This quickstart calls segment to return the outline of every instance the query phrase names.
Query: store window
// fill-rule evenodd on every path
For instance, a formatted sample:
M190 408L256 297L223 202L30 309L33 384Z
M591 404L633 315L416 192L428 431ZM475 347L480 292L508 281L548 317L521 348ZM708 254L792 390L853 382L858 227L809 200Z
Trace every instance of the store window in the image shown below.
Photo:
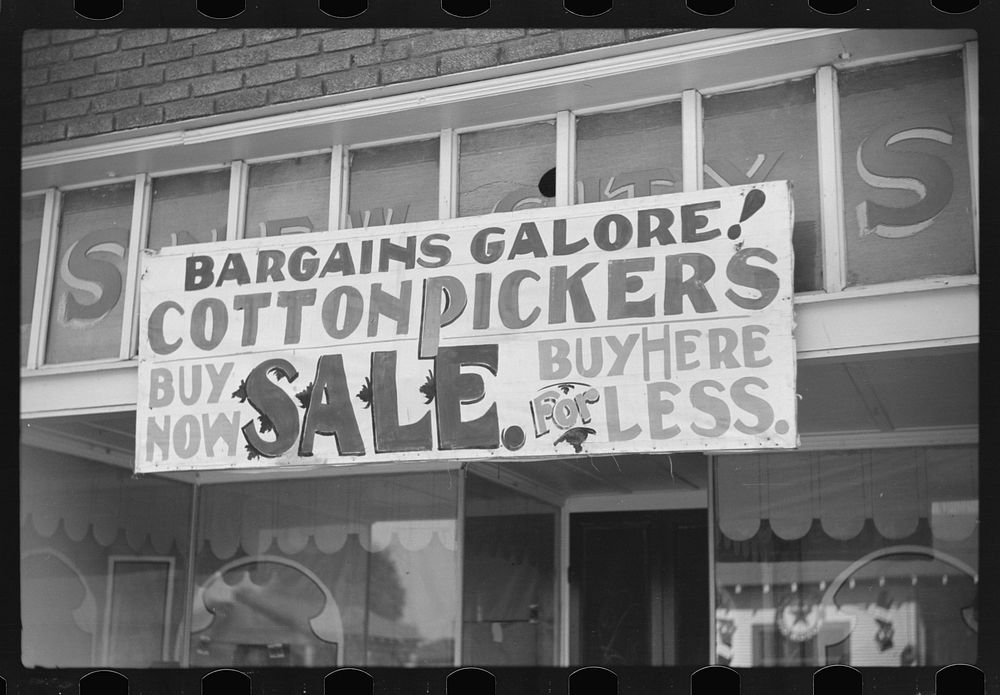
M59 225L52 300L47 337L46 362L50 364L118 357L122 336L126 270L134 196L134 182L128 182L92 188L65 191L62 195L62 210Z
M463 600L462 663L487 666L531 666L554 665L556 624L556 577L555 568L557 508L474 475L469 475L466 480L463 573Z
M862 285L938 275L960 275L976 273L962 58L958 53L892 65L873 66L841 72L838 77L840 105L846 236L846 264L848 285Z
M581 116L576 121L576 203L586 203L680 192L682 188L682 140L681 107L678 101L635 109Z
M787 180L791 183L795 214L792 237L795 263L794 274L794 290L799 292L823 289L817 128L814 80L809 78L752 90L708 96L703 99L704 125L704 187L709 188L743 185L766 181Z
M717 457L715 466L716 552L716 661L735 667L760 666L818 666L841 663L857 666L932 666L977 661L978 518L977 448L969 446Z
M189 538L191 486L151 476L134 478L129 469L30 446L20 447L21 506L20 510L22 661L26 666L63 667L91 667L108 664L118 667L150 667L179 664L181 657ZM72 427L76 436L83 436L86 426L78 422ZM104 432L105 442L120 438Z
M436 666L453 665L457 611L456 556L457 480L452 472L352 476L208 485L201 489L196 541L194 608L191 629L191 664L195 666L323 666L346 665L389 666Z
M26 365L29 340L32 323L32 316L36 278L39 271L38 267L45 200L45 195L22 198L21 218L20 305L20 363L22 367Z
M554 121L541 122L462 134L460 138L458 216L469 216L533 208L554 206L555 197L556 129Z
M439 140L423 141L352 150L350 156L348 226L352 228L374 227L389 224L408 223L438 219L438 180Z
M328 153L249 165L245 231L244 238L251 238L317 231L329 230L329 215L331 155Z
M220 170L154 178L151 184L151 207L147 248L158 250L167 247L198 243L221 241L225 239L228 210L230 173L228 168Z

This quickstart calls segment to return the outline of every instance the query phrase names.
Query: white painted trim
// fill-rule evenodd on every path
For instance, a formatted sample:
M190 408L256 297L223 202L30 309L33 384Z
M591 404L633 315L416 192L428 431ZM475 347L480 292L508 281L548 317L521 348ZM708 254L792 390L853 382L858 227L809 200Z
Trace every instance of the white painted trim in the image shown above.
M812 67L805 69L792 71L775 75L770 75L760 78L721 85L715 85L697 90L703 97L707 97L730 93L762 89L778 85L787 82L805 78L816 74L818 68Z
M109 177L84 182L59 186L59 188L62 192L97 188L118 184L133 182L137 174L130 174L125 176L107 176Z
M931 47L858 59L850 58L836 62L836 67L843 70L863 67L875 64L890 63L956 52L963 49L963 43L951 43Z
M870 285L853 286L834 293L812 292L805 294L796 294L793 299L795 305L800 305L868 297L906 294L918 292L933 291L953 287L978 287L980 280L979 276L973 275L964 275L960 276L938 276L909 280L896 281Z
M636 71L681 64L692 61L735 54L743 51L844 33L851 29L767 29L734 34L724 34L708 39L694 31L684 43L589 61L586 55L573 56L578 62L572 64L491 78L485 77L471 82L428 89L385 97L365 99L361 91L354 95L359 100L323 107L262 117L251 120L161 134L145 136L22 157L22 167L37 168L158 148L202 143L290 128L326 124L407 111L417 108L437 107L486 97L519 93L527 90L554 87L604 77L616 77ZM520 69L529 70L538 66L527 64Z
M46 212L51 217L47 220L43 220L42 240L40 250L39 274L36 283L36 294L35 301L39 306L37 342L35 347L36 369L40 370L45 365L48 332L54 288L55 268L58 258L58 241L62 208L62 192L56 188L52 194L51 210L48 200Z
M333 146L331 153L330 182L329 189L328 220L328 230L338 230L342 228L341 221L341 210L347 208L346 190L344 178L344 168L343 163L347 150L346 146L338 144Z
M706 509L708 504L707 489L691 490L636 492L624 495L614 494L583 495L568 497L564 506L570 514L580 513L694 509Z
M556 173L555 207L572 205L575 201L575 182L576 178L575 165L575 149L576 145L575 128L575 115L569 111L561 111L557 114L556 123L556 159L555 163Z
M375 140L350 143L342 143L350 150L369 149L373 148L424 141L437 139L439 132L430 132L418 134L394 137L382 138Z
M337 229L344 230L348 229L349 213L350 175L351 151L346 147L341 147L339 158L332 158L331 166L339 166L340 170L336 177L339 184L339 196L340 204L336 226ZM334 176L331 176L331 185L333 185Z
M169 660L170 644L170 633L174 584L175 558L171 556L151 555L122 555L116 554L108 557L107 587L102 636L102 664L107 667L111 667L109 651L110 645L111 614L114 580L113 582L115 564L131 562L154 562L167 564L167 582L163 620L161 660L165 661Z
M50 365L45 365L35 370L22 370L21 377L26 380L41 379L97 371L135 369L135 365L116 357L97 360L61 363Z
M975 261L977 274L981 272L980 262L980 212L979 189L979 149L980 143L979 130L980 126L979 105L979 70L978 41L972 41L965 44L964 49L966 109L966 130L969 155L973 221Z
M489 130L495 130L539 123L547 123L556 124L558 116L558 114L549 112L541 115L533 115L529 117L500 121L496 121L468 126L460 127L452 129L457 135L461 135L479 132Z
M233 241L243 238L243 227L245 219L248 177L246 163L241 160L236 160L230 163L230 179L226 236L226 241Z
M35 281L28 346L25 366L21 369L37 369L42 362L42 345L45 332L42 326L43 320L47 322L46 295L47 278L53 250L53 242L55 237L54 220L57 193L55 189L48 189L43 192L45 197L39 246L39 252L35 272Z
M691 192L701 190L703 174L703 111L700 93L692 88L684 92L682 96L682 160L683 164L682 187L683 192Z
M451 219L455 217L457 212L458 151L458 138L453 129L445 128L439 134L439 152L438 165L439 169L438 190L438 219Z
M458 598L456 607L453 649L453 667L462 666L464 607L464 533L466 513L465 498L466 471L463 466L457 470L457 509L455 527L455 594Z
M328 146L327 147L307 149L307 150L271 155L243 160L247 165L251 165L277 162L304 157L315 156L330 153L332 148Z
M214 171L221 171L230 169L230 163L213 163L204 165L168 170L157 170L148 172L150 177L154 179L163 178L188 174L203 173Z
M819 68L816 79L816 102L821 220L821 236L823 247L823 283L827 292L833 293L842 291L846 285L844 199L842 175L839 106L836 72L830 65Z
M148 222L148 202L150 186L148 173L134 176L133 202L128 251L125 261L125 272L123 294L123 307L119 359L128 360L132 357L132 347L136 342L136 334L138 330L138 276L140 251L145 241L145 229Z
M614 103L609 105L604 105L582 108L573 110L573 113L578 117L630 111L636 109L680 101L682 98L682 92L668 95L658 94L654 96Z

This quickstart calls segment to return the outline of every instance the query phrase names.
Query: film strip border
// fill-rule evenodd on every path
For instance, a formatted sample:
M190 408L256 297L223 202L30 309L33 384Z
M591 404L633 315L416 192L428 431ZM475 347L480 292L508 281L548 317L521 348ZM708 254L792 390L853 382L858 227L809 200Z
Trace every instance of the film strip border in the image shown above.
M259 676L232 669L218 669L200 676L200 694L205 695L264 695L291 694L314 695L377 695L400 692L400 682L393 678L377 678L362 669L340 668L321 677L276 677L273 672ZM521 669L496 675L485 669L465 666L438 678L438 687L434 687L433 679L428 679L426 693L442 692L446 695L495 695L499 693L550 694L559 692L555 669L549 669L546 685L546 670L532 671ZM97 670L83 676L77 684L67 682L67 678L49 680L40 675L35 683L15 687L12 692L45 695L76 691L81 695L130 695L130 685L127 675L111 670ZM628 692L650 692L648 684L644 687L603 667L591 666L571 671L564 682L567 695L617 695ZM877 690L872 683L866 684L863 672L847 665L831 665L815 671L811 677L813 695L859 695ZM688 691L691 695L738 695L742 692L756 693L763 691L745 685L739 672L727 666L705 666L690 674ZM936 671L932 689L935 695L986 695L985 673L972 665L954 664ZM683 684L674 683L672 687L659 687L657 691L684 692ZM164 692L175 693L177 685L160 681ZM410 678L402 690L417 693L414 679ZM907 692L922 692L923 688L915 681ZM807 692L801 688L788 688L789 692ZM140 692L161 692L149 689L148 684ZM184 692L196 692L195 688L182 687Z

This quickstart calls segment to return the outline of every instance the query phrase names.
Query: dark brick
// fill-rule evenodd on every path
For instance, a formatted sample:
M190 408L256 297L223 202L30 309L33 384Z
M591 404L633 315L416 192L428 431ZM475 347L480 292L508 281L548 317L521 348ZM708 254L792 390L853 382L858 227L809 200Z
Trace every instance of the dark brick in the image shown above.
M22 125L27 125L41 123L44 121L44 116L45 106L26 106L22 108Z
M278 82L286 80L294 79L296 72L296 64L292 61L287 62L269 64L257 68L253 68L246 71L246 85L250 87Z
M23 59L23 66L27 68L37 67L42 65L59 62L64 62L70 60L70 48L66 45L62 45L32 50L25 53Z
M88 96L105 92L114 89L116 84L116 75L100 75L92 78L77 80L72 83L71 88L72 95L75 97Z
M342 71L348 69L351 63L351 55L347 51L339 53L323 54L298 61L299 75L303 77L307 77L315 75L326 74Z
M296 29L292 29L270 28L272 29L249 29L245 31L246 45L249 46L295 37L297 33Z
M118 36L114 35L110 36L98 36L72 45L73 58L80 58L94 56L112 52L118 50Z
M214 33L218 30L215 29L207 28L173 28L169 30L169 38L173 41L187 39Z
M386 61L400 60L410 57L417 57L462 47L465 45L463 32L446 30L394 41L386 42L384 50L384 57Z
M239 73L229 73L220 75L214 75L192 81L192 96L200 96L238 89L242 86L242 75Z
M148 105L158 104L169 101L175 101L187 98L190 90L190 85L185 82L172 82L161 86L149 89L143 90L141 97L143 104Z
M515 62L553 55L560 53L559 34L549 34L544 36L530 37L505 43L500 46L500 62L505 63Z
M481 46L483 47L470 48L447 52L440 56L440 73L445 74L488 67L489 66L497 65L499 50L498 46Z
M173 62L191 57L193 52L193 45L189 42L174 42L148 48L145 52L145 61L146 65L153 65L166 62Z
M24 145L36 144L58 140L65 138L66 126L66 122L59 122L57 123L52 123L28 126L22 129L22 141Z
M80 119L75 119L69 122L67 128L67 138L81 137L111 132L113 128L113 116L109 114Z
M88 110L89 104L87 100L70 100L51 104L45 107L45 119L51 121L69 118L76 118L85 115Z
M57 65L52 67L50 75L50 81L55 82L79 79L84 77L88 77L93 75L95 71L95 60L90 58L75 60L62 64Z
M167 65L165 69L165 79L168 81L180 79L185 79L207 74L212 72L212 65L213 61L211 56L203 56L176 63Z
M382 53L382 45L376 44L351 51L351 59L353 64L359 66L364 66L376 64L382 62L383 58Z
M184 101L169 103L164 106L165 116L165 121L174 121L210 115L214 112L214 100L211 96L202 98L190 99Z
M143 107L120 112L115 115L115 129L127 129L148 126L162 123L164 119L163 107L156 106L154 107Z
M28 30L23 33L22 42L22 50L25 51L44 47L49 45L50 39L50 32L46 30Z
M98 57L96 62L97 72L102 73L137 68L142 65L143 57L143 52L140 48L130 51L121 51L111 54Z
M98 29L96 32L97 35L102 36L107 36L120 34L125 30L118 28L112 28L110 29Z
M22 87L30 87L45 84L48 80L48 68L36 68L22 71Z
M121 48L126 49L142 47L165 43L168 37L168 33L167 29L156 29L151 28L147 29L128 30L121 35Z
M22 100L25 105L32 105L52 102L68 98L69 94L70 88L68 83L64 83L27 89L23 91Z
M296 39L269 44L267 47L269 59L273 61L312 55L318 53L320 49L320 42L318 37L300 37Z
M218 54L215 58L215 70L220 72L262 64L267 62L267 51L263 48L247 48Z
M374 87L379 84L379 72L377 67L353 69L324 79L324 91L328 94L342 93L352 91Z
M569 51L583 50L590 48L618 43L625 41L624 29L603 29L601 30L567 30L561 33L563 47Z
M469 29L465 31L465 40L467 45L474 45L491 44L499 42L523 37L526 32L522 29Z
M298 100L321 96L323 92L322 78L307 79L309 80L301 79L281 84L275 85L269 90L269 99L270 103L278 103Z
M93 98L92 103L93 111L96 113L110 112L133 107L138 106L140 102L140 95L143 90L137 89L125 91L117 91L97 96Z
M331 32L323 37L323 51L337 51L372 44L375 38L375 29L347 29Z
M126 71L119 74L119 86L123 88L135 87L162 83L164 78L164 67L150 67Z
M433 56L389 64L381 66L381 79L383 84L388 84L434 76L437 68L437 58Z
M386 40L410 36L420 34L430 33L434 29L422 28L413 29L409 28L402 29L390 28L383 28L378 30L379 39Z
M66 29L58 29L50 31L50 39L52 44L64 43L86 39L97 35L96 30Z
M242 46L243 40L243 32L240 30L221 30L213 34L200 37L194 40L194 54L200 54L213 53L238 48Z
M263 87L252 89L246 89L219 97L215 101L215 111L220 113L250 109L262 106L266 103L267 97L267 89Z

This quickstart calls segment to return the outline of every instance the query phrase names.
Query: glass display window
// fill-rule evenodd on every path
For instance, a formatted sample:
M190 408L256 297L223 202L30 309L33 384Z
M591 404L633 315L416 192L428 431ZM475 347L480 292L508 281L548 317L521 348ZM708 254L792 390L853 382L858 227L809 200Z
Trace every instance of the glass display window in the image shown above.
M147 248L158 250L167 247L225 240L228 211L230 175L228 168L214 171L200 172L153 178L151 185L151 205Z
M390 224L408 223L438 219L439 140L425 140L377 147L356 149L350 151L349 182L348 226L355 229Z
M63 192L55 264L54 283L48 329L45 362L50 364L112 358L119 356L123 326L123 309L134 196L134 182L129 182Z
M36 278L39 271L38 267L45 200L45 195L27 197L22 199L21 216L20 301L20 363L22 367L26 365L33 314Z
M975 274L976 266L962 56L956 53L889 65L878 65L843 71L838 75L845 219L847 285L854 286L942 275Z
M288 234L329 230L329 217L331 154L327 153L259 163L249 165L245 229L245 238L267 237Z

